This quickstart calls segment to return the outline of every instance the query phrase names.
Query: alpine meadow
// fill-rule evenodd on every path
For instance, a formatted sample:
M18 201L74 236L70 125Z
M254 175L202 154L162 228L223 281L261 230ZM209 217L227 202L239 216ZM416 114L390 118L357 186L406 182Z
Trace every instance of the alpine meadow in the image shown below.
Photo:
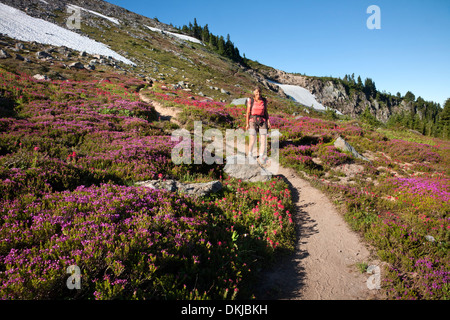
M203 26L189 16L180 28L100 0L1 0L0 9L0 299L4 300L227 300L291 299L450 300L450 95L443 105L410 92L393 94L377 89L376 79L346 73L344 78L285 72L244 56L230 36L211 33L214 18ZM269 161L278 161L282 170L265 175L259 173L270 169L260 156L255 164L233 166L227 153L214 163L174 163L172 152L180 142L172 133L183 130L195 137L194 123L201 121L203 130L217 129L224 134L235 129L245 133L243 140L247 145L250 139L246 129L247 100L258 86L267 102L270 125L267 141ZM352 248L341 246L329 258L312 248L316 237L343 239L351 235L367 253L349 253ZM333 205L330 214L343 221L328 235L322 220L309 214L311 207L322 208L322 202L309 199L308 192L318 192ZM319 260L322 266L353 277L356 284L349 284L345 277L323 275L330 278L328 287L310 279L321 278L322 269L308 268L308 259ZM212 151L210 138L188 141L189 158ZM276 281L295 282L288 274L277 273L287 261L295 264L296 288L288 289ZM368 285L374 265L379 269L377 286ZM334 286L351 286L358 290L333 294ZM246 153L245 146L233 145L233 151ZM299 187L293 182L294 177L305 184ZM268 274L276 275L270 285ZM324 292L314 297L314 289ZM78 18L81 28L73 27ZM274 145L276 129L278 149Z

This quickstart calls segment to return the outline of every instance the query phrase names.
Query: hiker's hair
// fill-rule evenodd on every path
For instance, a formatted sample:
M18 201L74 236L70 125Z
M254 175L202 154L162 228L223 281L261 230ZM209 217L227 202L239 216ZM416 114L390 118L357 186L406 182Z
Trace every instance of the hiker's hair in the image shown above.
M260 86L258 86L254 87L254 88L251 95L252 99L254 96L254 92L258 90L262 96L262 90Z
M262 91L261 87L258 86L254 87L254 88L253 92L258 91L261 93L262 93Z

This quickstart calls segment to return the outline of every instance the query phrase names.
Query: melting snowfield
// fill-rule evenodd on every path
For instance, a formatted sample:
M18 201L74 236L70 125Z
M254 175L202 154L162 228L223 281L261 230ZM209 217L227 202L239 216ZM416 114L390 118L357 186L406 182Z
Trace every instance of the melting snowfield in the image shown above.
M294 85L287 85L268 80L270 82L277 85L284 91L286 95L290 96L293 100L300 103L305 106L310 107L316 110L325 111L327 108L316 100L315 96L307 89L300 86ZM342 113L336 110L336 113L342 115Z
M81 10L83 10L92 14L96 15L112 22L118 25L120 24L120 21L118 19L106 16L97 12L80 7L75 5L69 4L68 6L69 8L73 8Z
M31 17L22 11L0 3L0 32L18 40L31 42L35 41L39 43L57 46L64 46L79 51L84 51L90 54L98 54L111 57L124 63L134 65L133 62L117 53L104 44L88 38L44 20Z
M146 26L147 28L151 30L151 31L164 33L169 34L183 40L188 41L195 42L193 43L203 44L200 40L186 35L164 31L160 29L152 27Z
M286 94L287 95L291 97L296 101L306 106L311 107L318 110L326 110L326 108L316 100L314 95L309 92L310 91L302 87L294 85L291 85L277 84Z

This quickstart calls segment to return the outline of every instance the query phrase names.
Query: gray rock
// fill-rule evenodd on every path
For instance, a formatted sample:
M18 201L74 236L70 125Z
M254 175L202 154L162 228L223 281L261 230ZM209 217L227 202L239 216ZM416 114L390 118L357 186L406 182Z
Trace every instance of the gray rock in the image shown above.
M80 62L74 62L70 64L67 66L70 68L80 69L84 69L86 67Z
M25 48L24 44L19 42L20 43L16 43L15 48L18 50L24 50Z
M15 54L15 59L20 61L24 61L26 59L24 57L19 54Z
M425 237L427 241L431 242L435 242L435 238L434 237L430 235L426 235Z
M2 49L1 51L0 49L0 59L4 59L12 57L11 56L9 53Z
M221 190L222 189L222 185L220 181L214 181L205 183L181 184L178 188L183 192L192 195L203 196L211 193L215 193Z
M369 161L370 160L361 155L355 150L353 146L352 146L341 137L339 136L334 143L334 146L338 149L345 152L350 152L356 158L361 159L365 161Z
M272 174L264 168L255 160L251 158L247 157L243 155L234 155L226 158L226 164L224 168L224 172L228 174L229 176L249 182L256 182L267 181L272 178Z
M39 59L51 59L53 58L52 55L47 52L43 51L38 51L36 54L36 58Z
M228 94L229 96L230 92L228 92L228 91L224 89L220 89L221 93L226 94Z
M48 76L39 74L37 74L32 77L35 79L41 81L45 81L49 80Z
M230 103L233 105L246 105L247 98L237 98L239 99L235 99Z
M175 180L170 179L168 180L150 180L136 183L137 186L141 186L153 189L161 189L166 190L172 192L179 192L194 196L204 196L208 194L217 192L222 189L222 185L220 181L213 181L205 183L182 183Z

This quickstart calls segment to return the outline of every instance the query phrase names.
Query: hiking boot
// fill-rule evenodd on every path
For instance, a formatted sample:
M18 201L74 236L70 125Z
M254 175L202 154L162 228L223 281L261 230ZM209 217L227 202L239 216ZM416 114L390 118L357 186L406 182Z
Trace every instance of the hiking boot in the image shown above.
M266 163L268 159L266 155L260 155L259 158L259 162L260 160L261 164L265 164Z
M251 164L255 164L257 159L257 157L252 154L254 153L250 152L248 153L249 163Z

